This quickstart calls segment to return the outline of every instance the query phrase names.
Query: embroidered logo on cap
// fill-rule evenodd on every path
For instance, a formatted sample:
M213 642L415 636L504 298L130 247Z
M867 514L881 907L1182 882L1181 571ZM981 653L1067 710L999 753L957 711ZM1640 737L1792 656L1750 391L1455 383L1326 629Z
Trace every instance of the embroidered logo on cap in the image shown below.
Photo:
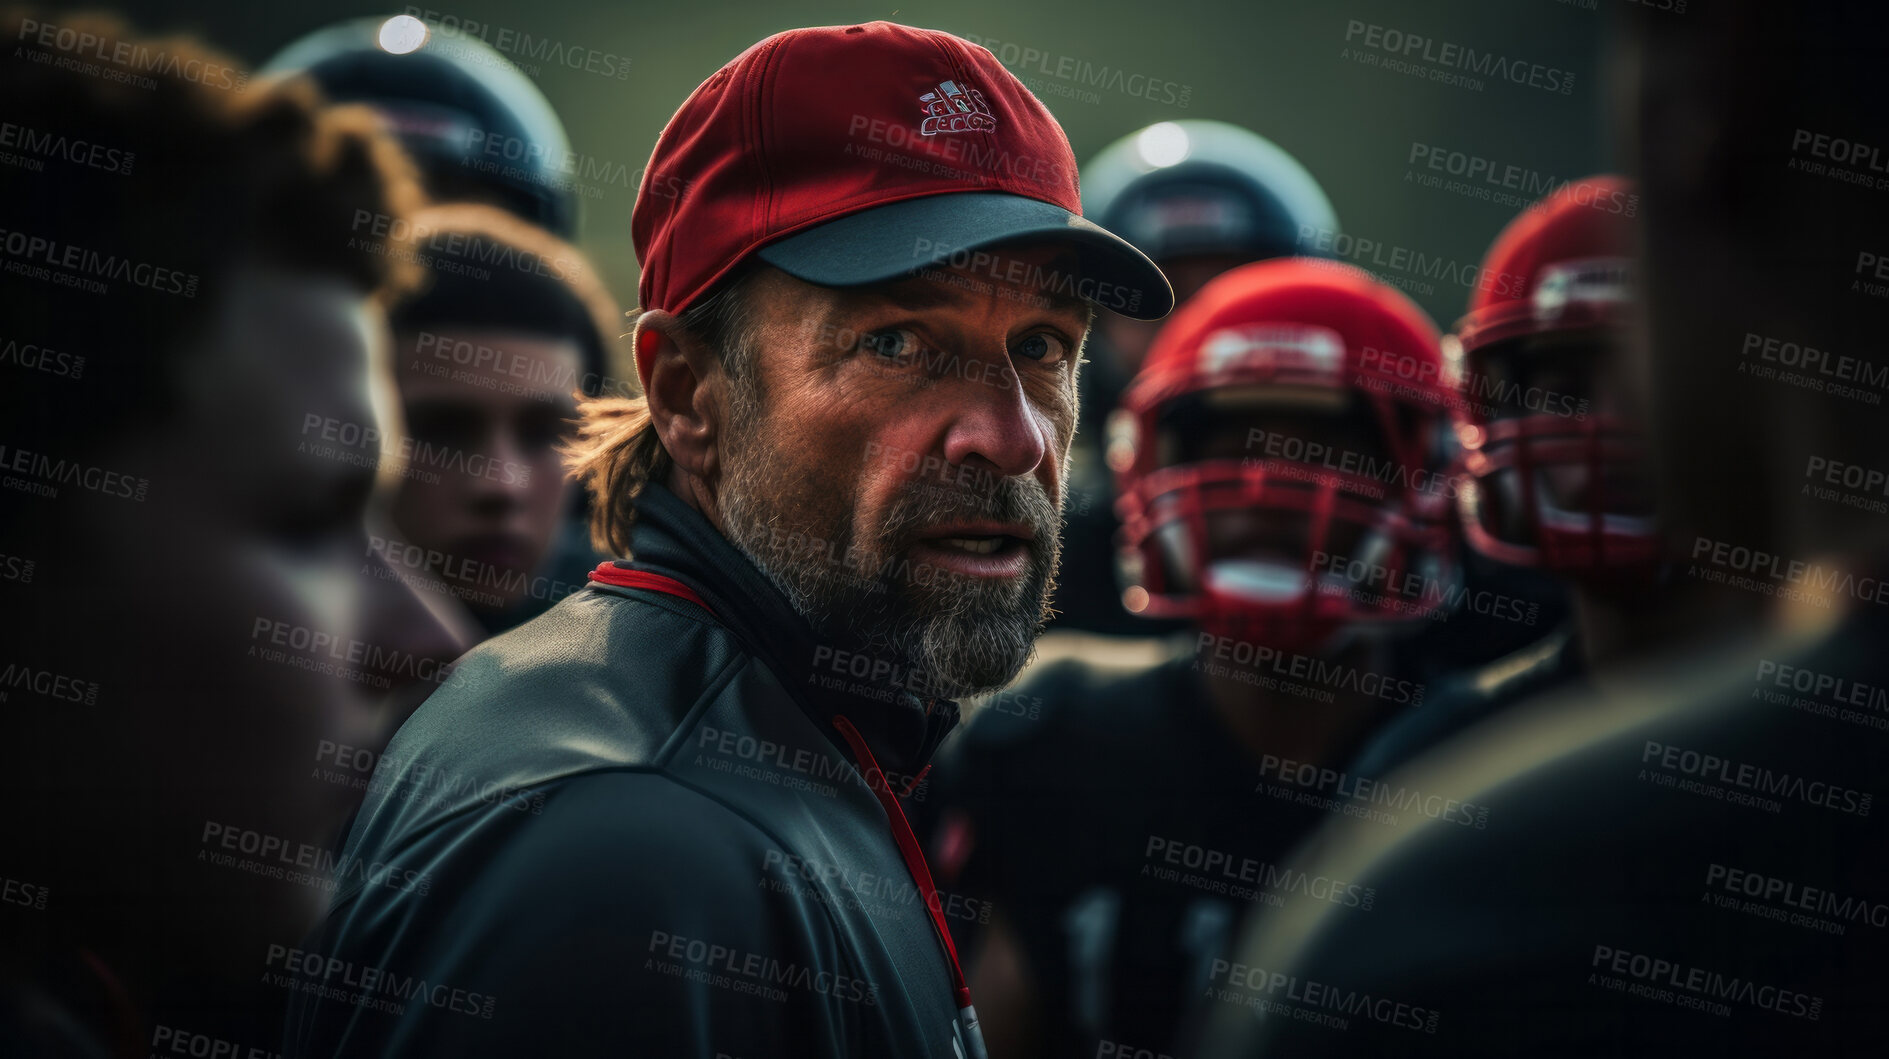
M920 134L928 136L949 133L975 131L994 132L996 125L995 119L988 107L981 92L973 88L960 87L955 81L946 80L939 83L935 89L919 97L920 106L926 116L920 126Z

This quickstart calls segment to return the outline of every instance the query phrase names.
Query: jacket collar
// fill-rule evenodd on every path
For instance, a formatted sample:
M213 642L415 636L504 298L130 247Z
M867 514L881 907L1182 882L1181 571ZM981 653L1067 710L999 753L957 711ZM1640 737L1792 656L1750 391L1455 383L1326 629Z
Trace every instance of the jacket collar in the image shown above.
M709 604L717 619L765 663L813 722L849 758L853 757L832 721L846 716L863 736L895 792L909 793L939 745L959 721L959 706L953 699L927 697L908 663L891 661L817 636L777 587L703 516L667 488L652 481L637 497L631 561L619 560L617 565L670 576L693 589Z

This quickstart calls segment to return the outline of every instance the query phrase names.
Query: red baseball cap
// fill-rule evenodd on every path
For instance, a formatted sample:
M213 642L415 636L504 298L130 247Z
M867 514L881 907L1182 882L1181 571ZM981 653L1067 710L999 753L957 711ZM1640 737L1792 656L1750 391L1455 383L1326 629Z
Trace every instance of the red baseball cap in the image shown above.
M985 49L948 34L880 21L859 25L795 29L772 36L749 48L705 81L680 107L660 136L640 185L632 223L642 308L682 312L751 254L807 283L843 287L887 281L933 265L1004 268L985 248L1023 240L1059 242L1076 251L1077 271L1035 270L1031 282L1141 320L1162 318L1173 308L1173 293L1159 269L1129 242L1082 218L1076 163L1066 135L1045 107Z

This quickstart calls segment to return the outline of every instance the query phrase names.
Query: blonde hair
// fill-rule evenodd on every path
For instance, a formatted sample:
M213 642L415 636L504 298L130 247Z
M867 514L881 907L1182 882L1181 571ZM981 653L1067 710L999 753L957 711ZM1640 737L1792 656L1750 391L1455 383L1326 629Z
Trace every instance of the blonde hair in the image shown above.
M590 531L594 546L613 555L629 557L636 501L647 483L665 479L674 465L654 428L645 393L628 396L603 396L580 401L578 435L560 447L569 476L587 490L591 499ZM748 286L758 270L742 268L679 316L680 338L699 342L715 351L721 366L731 379L748 383L756 348Z

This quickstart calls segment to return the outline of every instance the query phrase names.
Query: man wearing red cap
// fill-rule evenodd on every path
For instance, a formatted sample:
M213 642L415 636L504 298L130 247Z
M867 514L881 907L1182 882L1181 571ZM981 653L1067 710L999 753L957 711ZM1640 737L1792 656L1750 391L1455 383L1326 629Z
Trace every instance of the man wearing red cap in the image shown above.
M1054 118L987 51L945 34L879 23L790 31L758 43L699 86L663 131L646 172L632 226L643 273L634 343L644 396L591 401L571 466L594 492L596 537L626 559L600 566L589 589L470 654L390 745L348 844L349 854L427 878L425 890L354 884L339 892L319 933L270 953L270 971L297 992L286 1051L294 1055L982 1056L984 1049L945 918L980 911L935 888L899 801L922 792L927 759L958 720L955 698L1002 687L1022 668L1044 616L1057 562L1064 465L1075 425L1076 369L1095 306L1150 319L1166 314L1173 297L1160 272L1131 246L1080 217L1073 154Z

